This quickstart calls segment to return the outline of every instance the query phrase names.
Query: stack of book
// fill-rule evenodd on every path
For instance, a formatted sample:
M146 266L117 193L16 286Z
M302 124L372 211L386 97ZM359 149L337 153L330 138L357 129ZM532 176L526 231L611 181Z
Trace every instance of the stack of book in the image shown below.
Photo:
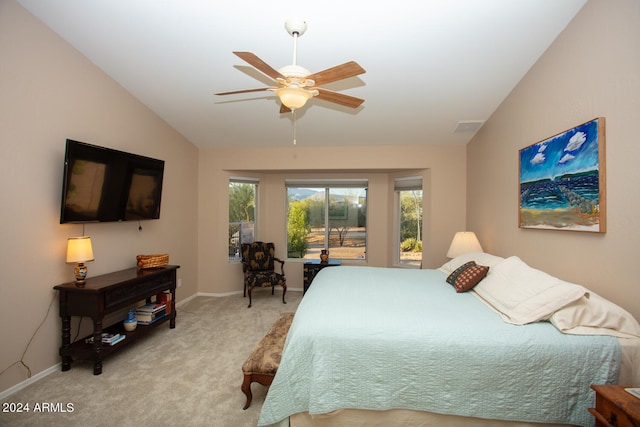
M117 333L119 334L102 333L102 343L105 344L112 346L118 343L126 338L126 335ZM92 336L85 339L86 344L87 343L93 343L94 341L94 337Z
M162 318L166 316L167 312L167 305L164 303L156 302L146 304L136 309L136 317L138 324L143 325L149 325Z

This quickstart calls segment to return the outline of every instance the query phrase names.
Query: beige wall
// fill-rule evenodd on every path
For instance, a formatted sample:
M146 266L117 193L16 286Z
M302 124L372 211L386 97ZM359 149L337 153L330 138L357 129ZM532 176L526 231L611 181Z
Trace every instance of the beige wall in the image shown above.
M640 6L633 0L618 0L615 7L602 0L591 0L466 148L433 146L305 148L303 141L277 149L209 149L199 151L76 51L11 0L0 0L0 184L3 206L0 210L1 255L0 316L3 325L0 370L17 361L46 313L46 320L24 358L34 374L58 364L59 322L53 285L69 280L73 269L64 263L65 240L82 232L81 226L58 224L64 139L71 138L167 160L160 221L144 221L141 233L135 223L88 224L84 231L93 238L96 261L89 264L90 276L132 266L135 253L170 252L171 262L182 266L178 273L184 285L178 292L178 300L200 292L218 295L242 292L241 267L227 262L228 177L251 173L261 178L259 238L274 241L283 255L285 239L283 179L302 173L345 175L370 178L368 265L388 266L392 247L392 189L388 182L398 171L420 170L425 180L425 267L440 266L454 232L467 228L477 232L486 250L501 255L519 254L526 262L570 281L582 283L628 309L640 319L640 287L634 282L634 245L640 236L635 213L640 207L636 186L640 174L634 162L640 153L634 126L640 108ZM517 228L517 152L521 148L597 116L606 116L608 232L602 236L588 233L521 230ZM0 392L26 379L25 370L16 364L0 376ZM302 265L291 260L286 266L291 288L302 288Z
M24 360L34 375L59 363L60 327L56 295L51 287L73 279L73 266L65 264L66 239L82 233L82 225L59 224L60 201L65 139L70 138L166 160L161 220L142 222L143 231L138 232L138 222L87 224L84 233L92 237L95 261L88 264L90 276L135 266L135 254L161 252L170 253L170 263L182 265L178 273L185 285L178 291L178 300L197 292L197 186L198 150L116 83L12 0L1 0L0 5L0 190L2 205L0 212L1 271L0 296L0 372L18 360L46 315L46 320L31 343ZM27 379L27 372L21 365L14 365L0 376L0 392ZM78 324L74 321L72 327L72 336Z
M285 257L286 239L284 179L305 176L315 177L322 173L326 176L369 178L367 228L368 232L367 265L390 266L393 231L392 227L393 171L422 170L425 198L424 241L424 267L437 267L446 261L445 254L455 232L465 228L466 199L462 196L451 195L465 195L465 147L422 146L376 147L304 148L299 140L298 145L276 149L216 149L200 150L200 211L199 270L199 292L215 294L226 294L242 290L242 276L240 264L227 262L228 194L228 181L231 176L246 175L261 177L258 239L275 242L278 257ZM291 259L285 266L288 287L302 288L302 263Z
M503 103L468 146L468 198L467 215L469 228L477 232L486 250L503 256L518 255L527 263L569 281L581 283L625 308L640 320L640 285L635 267L638 263L637 246L640 241L640 193L638 187L640 180L640 143L637 132L640 115L640 3L636 0L590 0ZM606 117L606 172L607 234L518 229L518 150L596 117Z

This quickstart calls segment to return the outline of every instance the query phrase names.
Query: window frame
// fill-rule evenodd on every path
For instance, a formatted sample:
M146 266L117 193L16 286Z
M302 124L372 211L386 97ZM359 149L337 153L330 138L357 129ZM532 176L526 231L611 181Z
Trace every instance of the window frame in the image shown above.
M419 175L414 175L410 176L402 176L393 178L394 206L394 213L393 218L394 224L393 231L393 246L394 250L393 257L393 266L396 267L412 269L420 269L424 263L424 246L422 249L419 263L403 261L401 247L402 243L401 239L402 201L402 193L408 191L421 191L421 214L419 230L420 236L420 242L424 242L424 229L425 195L423 177Z
M331 190L335 190L341 188L350 188L364 190L365 196L364 241L363 254L363 258L336 258L344 261L353 262L367 262L367 250L369 241L368 230L369 178L329 178L321 179L285 179L284 185L286 209L285 210L285 231L287 234L285 239L287 250L287 259L292 260L303 260L316 259L315 253L310 257L306 254L299 258L295 257L289 257L289 211L290 207L289 198L289 188L296 188L304 189L304 188L324 190L324 234L323 239L324 249L328 249L331 257L331 250L329 237L331 230L330 224L331 218L330 214L331 194Z
M240 176L230 176L228 182L228 190L227 194L228 202L227 218L228 226L228 247L231 248L233 238L229 236L232 223L230 219L231 200L230 195L230 188L233 183L240 184L249 184L254 186L253 216L254 216L252 224L252 238L246 241L248 243L257 239L259 215L260 179L252 177ZM242 222L240 222L240 228L238 232L237 253L232 257L228 250L228 263L237 263L241 262L240 245L245 242L242 241Z

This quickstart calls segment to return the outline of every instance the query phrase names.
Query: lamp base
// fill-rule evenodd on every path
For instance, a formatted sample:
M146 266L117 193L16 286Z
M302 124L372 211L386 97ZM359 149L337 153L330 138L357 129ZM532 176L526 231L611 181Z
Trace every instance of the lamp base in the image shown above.
M74 270L74 274L76 279L76 286L80 287L84 287L85 283L85 279L87 275L88 269L84 263L79 263L75 266Z

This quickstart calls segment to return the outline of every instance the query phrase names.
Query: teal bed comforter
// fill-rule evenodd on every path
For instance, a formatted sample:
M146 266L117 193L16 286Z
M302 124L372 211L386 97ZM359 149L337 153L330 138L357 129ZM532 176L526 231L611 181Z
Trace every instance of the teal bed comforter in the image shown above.
M607 336L580 336L563 334L547 321L521 326L509 324L471 293L458 293L445 282L446 276L442 271L343 266L320 271L300 304L287 338L279 369L269 390L260 417L259 426L271 425L299 412L326 413L343 408L382 410L397 408L503 420L591 425L594 420L586 409L594 404L594 395L589 386L594 383L613 383L617 380L621 351L616 338Z

